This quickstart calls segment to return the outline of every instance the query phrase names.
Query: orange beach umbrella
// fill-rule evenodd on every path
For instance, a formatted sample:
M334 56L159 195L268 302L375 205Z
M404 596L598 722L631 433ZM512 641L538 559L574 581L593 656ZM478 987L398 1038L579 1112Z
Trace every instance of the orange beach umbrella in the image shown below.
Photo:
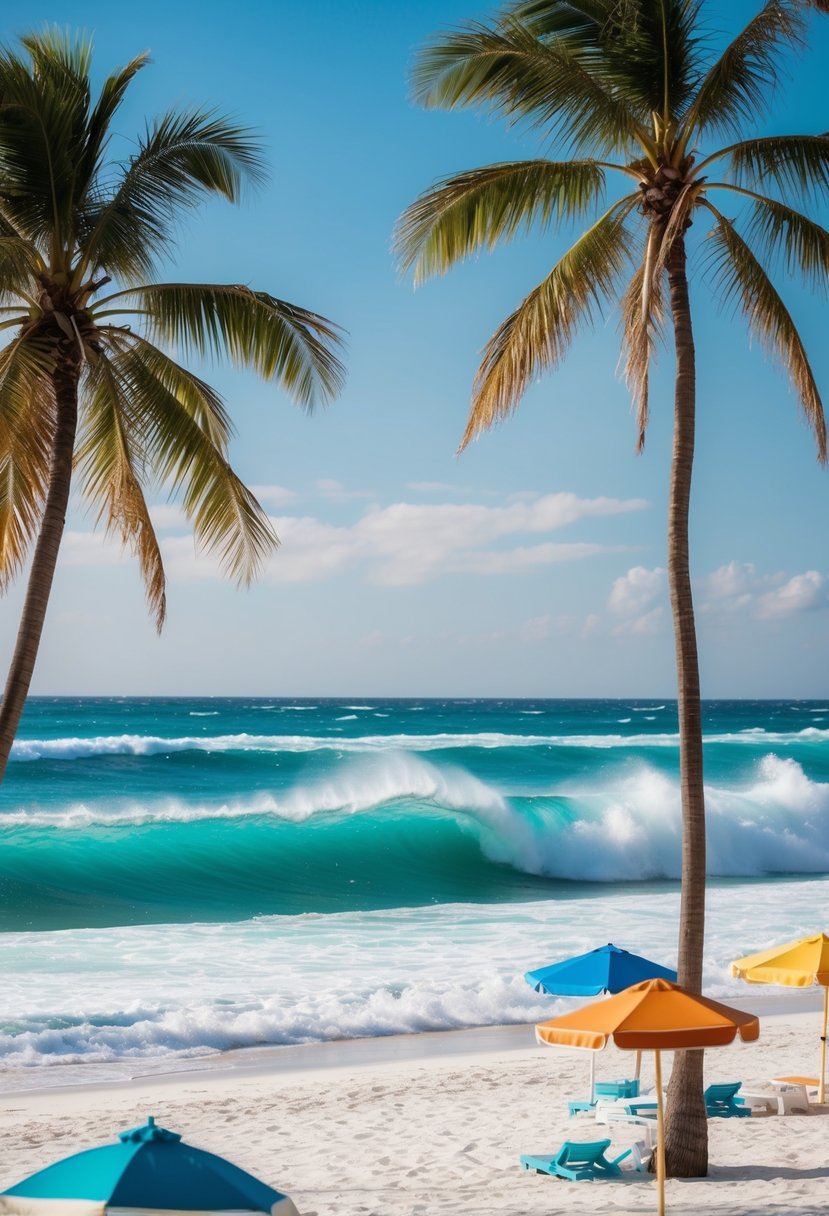
M741 958L731 964L731 974L752 983L768 983L796 987L804 987L816 984L824 987L823 1020L818 1087L818 1101L822 1104L825 1100L826 1049L829 1022L829 937L824 932Z
M654 979L633 986L616 995L536 1026L536 1037L540 1043L599 1050L611 1040L621 1049L654 1050L657 1106L657 1171L659 1216L664 1216L665 1153L664 1144L661 1051L729 1045L738 1035L745 1041L755 1041L759 1035L759 1022L757 1017L693 994L666 980Z

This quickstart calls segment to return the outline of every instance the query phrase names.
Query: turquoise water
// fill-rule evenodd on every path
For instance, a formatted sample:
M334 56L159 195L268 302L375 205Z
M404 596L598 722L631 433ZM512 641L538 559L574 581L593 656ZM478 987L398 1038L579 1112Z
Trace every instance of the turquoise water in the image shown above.
M674 959L680 829L675 705L658 701L173 700L44 698L31 700L0 797L0 967L0 1066L196 1055L235 1046L525 1020L551 1012L520 980L523 969L612 937L670 963ZM783 936L809 931L829 892L829 702L709 702L704 717L712 906L708 984L729 992L727 959Z

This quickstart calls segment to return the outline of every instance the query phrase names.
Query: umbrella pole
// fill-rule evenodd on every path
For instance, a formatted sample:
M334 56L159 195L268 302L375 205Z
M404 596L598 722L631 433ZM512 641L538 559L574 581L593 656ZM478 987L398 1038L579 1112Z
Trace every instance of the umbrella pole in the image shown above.
M829 1028L829 986L824 986L823 1024L821 1040L821 1062L819 1078L818 1101L822 1105L825 1100L825 1082L826 1062L827 1040L827 1031Z
M590 1100L591 1104L595 1104L595 1070L596 1052L591 1050L590 1088Z
M659 1049L654 1051L655 1060L655 1080L657 1099L657 1174L658 1196L658 1216L664 1216L665 1210L665 1152L661 1057L661 1053Z
M636 1055L635 1068L634 1079L639 1080L641 1072L641 1064L642 1054L641 1050L637 1050Z

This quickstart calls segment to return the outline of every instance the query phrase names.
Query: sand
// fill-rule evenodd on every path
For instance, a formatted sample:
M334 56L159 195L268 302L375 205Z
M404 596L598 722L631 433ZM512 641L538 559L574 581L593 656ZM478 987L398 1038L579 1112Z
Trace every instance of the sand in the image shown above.
M225 1155L293 1198L302 1216L549 1216L553 1213L634 1213L655 1211L655 1182L639 1174L618 1182L569 1183L521 1171L519 1154L551 1152L566 1138L587 1140L610 1133L616 1152L638 1139L634 1128L598 1128L592 1119L567 1117L566 1098L583 1096L587 1085L586 1056L534 1046L531 1027L491 1032L461 1032L269 1052L234 1053L214 1062L218 1067L106 1084L65 1086L0 1095L0 1190L64 1154L111 1140L115 1132L153 1115L198 1146ZM667 1183L668 1212L738 1216L759 1213L816 1214L829 1212L829 1105L814 1115L709 1121L711 1174L704 1179ZM708 1052L708 1080L740 1080L752 1091L776 1074L812 1072L817 1065L818 1017L802 1013L763 1018L760 1042ZM610 1049L598 1058L598 1078L629 1075L631 1057Z

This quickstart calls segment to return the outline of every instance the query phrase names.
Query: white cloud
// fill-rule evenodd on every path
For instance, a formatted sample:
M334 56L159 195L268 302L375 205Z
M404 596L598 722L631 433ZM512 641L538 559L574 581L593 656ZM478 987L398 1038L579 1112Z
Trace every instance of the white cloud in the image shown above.
M448 483L436 481L417 481L407 483L406 488L414 492L427 494L434 493L449 493L454 494L468 492L461 487Z
M698 585L709 598L715 600L740 600L753 590L757 582L757 572L754 564L731 561L699 581Z
M812 570L792 577L781 586L760 596L756 605L755 614L759 619L779 619L825 606L827 602L827 579L817 571Z
M384 507L369 507L353 525L329 525L312 516L282 516L272 520L282 543L279 551L267 564L263 577L276 584L320 581L350 568L361 567L367 581L393 586L418 585L447 574L502 575L536 569L559 562L577 560L620 549L592 542L512 544L508 541L524 536L548 533L579 521L641 510L647 505L644 500L582 499L568 492L500 506L448 503L432 505L401 502ZM217 573L215 561L195 554L189 536L165 539L164 552L172 576L187 579L214 577Z
M520 627L518 633L520 641L529 644L548 640L553 637L577 637L583 639L593 635L600 624L600 618L592 614L585 618L572 614L562 614L554 615L548 614L526 620Z
M329 478L319 478L314 483L314 489L325 499L337 502L345 502L366 499L372 497L372 492L363 490L350 490L337 480Z
M96 532L81 532L68 530L64 533L60 554L60 564L68 566L81 566L85 567L118 565L129 558L117 538L106 535L104 528Z
M529 619L523 623L519 629L519 637L522 642L533 643L547 640L552 636L555 626L554 618L548 614Z
M611 630L612 636L638 636L654 634L661 630L664 616L663 606L654 602L663 596L665 571L659 567L651 569L635 565L614 582L609 595L608 608L612 615L622 619Z
M628 617L640 616L650 608L656 598L662 594L664 579L664 570L660 568L648 569L641 566L635 566L614 582L610 594L608 604L609 609L614 615Z
M700 611L704 613L731 613L746 612L760 620L781 619L826 605L829 582L825 576L813 570L790 576L782 572L761 575L753 564L732 561L697 582L697 586L701 593Z
M159 531L172 530L179 530L189 527L189 522L185 513L179 505L173 504L157 504L149 508L151 518L154 528Z
M617 625L612 631L614 636L638 636L651 635L661 631L664 614L663 606L657 606L648 612Z
M296 500L297 496L296 492L279 485L251 485L250 489L259 502L266 506L279 508Z

